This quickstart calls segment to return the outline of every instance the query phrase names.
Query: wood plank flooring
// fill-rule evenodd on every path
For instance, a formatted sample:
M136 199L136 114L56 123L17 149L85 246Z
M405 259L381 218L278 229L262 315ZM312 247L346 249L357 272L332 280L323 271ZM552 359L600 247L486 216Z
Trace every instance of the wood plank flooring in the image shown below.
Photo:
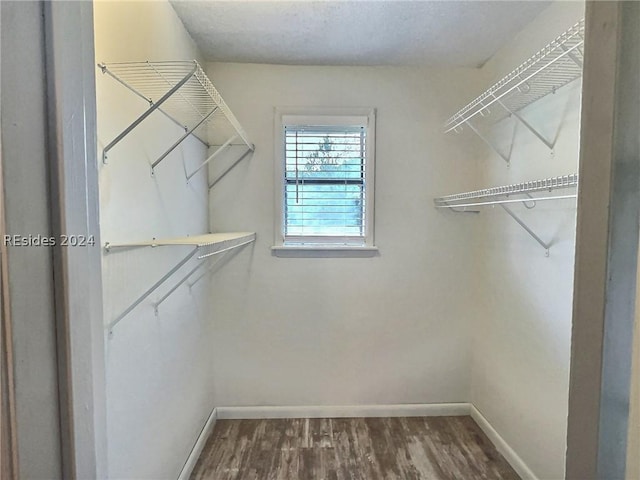
M218 420L190 477L195 480L437 480L461 479L514 480L520 478L470 417L411 417L405 418L272 419L268 420Z

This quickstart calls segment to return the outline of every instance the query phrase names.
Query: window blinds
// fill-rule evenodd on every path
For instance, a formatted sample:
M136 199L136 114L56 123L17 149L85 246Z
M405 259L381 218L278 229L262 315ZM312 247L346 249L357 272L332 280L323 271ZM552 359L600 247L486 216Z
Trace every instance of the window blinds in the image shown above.
M365 210L366 128L362 126L297 126L285 126L285 196L284 200L285 218L285 238L300 237L340 237L362 239L365 234Z

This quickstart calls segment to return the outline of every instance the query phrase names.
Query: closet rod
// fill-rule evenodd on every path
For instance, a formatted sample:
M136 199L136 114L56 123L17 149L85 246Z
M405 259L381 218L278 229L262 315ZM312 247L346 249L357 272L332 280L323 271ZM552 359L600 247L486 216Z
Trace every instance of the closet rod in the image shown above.
M547 200L555 200L576 198L578 196L574 194L570 195L566 195L543 197L529 197L522 199L510 199L498 200L482 202L476 202L461 204L456 204L436 205L436 208L446 208L469 207L478 206L499 205L511 203L532 202L542 201Z
M494 187L478 190L439 197L434 199L435 206L445 206L451 203L475 199L493 201L499 196L507 196L517 194L525 194L537 192L551 192L555 190L569 188L578 186L578 174L570 174L566 175L502 186Z
M511 203L523 203L528 210L535 207L538 201L572 199L576 198L577 194L551 195L535 197L530 193L539 192L552 192L556 190L577 187L578 183L578 174L571 174L562 176L479 190L435 198L434 201L436 208L448 208L455 212L462 213L479 213L479 210L466 210L470 207L493 206L498 205L545 250L545 256L549 256L549 251L551 244L544 241L527 225L525 221L516 215L507 205ZM526 198L511 198L515 195L524 195Z

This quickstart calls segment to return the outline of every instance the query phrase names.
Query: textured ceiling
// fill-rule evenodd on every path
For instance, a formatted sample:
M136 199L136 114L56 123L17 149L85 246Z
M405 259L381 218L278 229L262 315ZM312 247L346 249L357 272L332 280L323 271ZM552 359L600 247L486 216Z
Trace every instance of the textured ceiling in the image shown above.
M306 65L395 65L480 66L525 25L552 2L542 1L467 1L331 0L327 1L209 0L171 0L173 7L207 59L213 61Z

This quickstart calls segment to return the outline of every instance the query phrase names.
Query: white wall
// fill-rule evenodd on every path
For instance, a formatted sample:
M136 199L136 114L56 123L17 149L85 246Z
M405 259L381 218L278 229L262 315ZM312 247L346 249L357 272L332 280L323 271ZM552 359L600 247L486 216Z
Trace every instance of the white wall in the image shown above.
M442 122L462 98L470 96L470 81L477 71L371 67L303 67L209 63L210 76L257 146L253 157L242 162L211 191L211 222L214 230L255 230L258 238L254 248L239 252L226 268L213 276L211 294L213 300L215 405L221 406L337 405L466 402L469 397L470 321L475 315L475 306L468 299L474 292L473 256L468 239L475 235L475 221L466 222L433 208L432 197L475 186L475 163L464 141L442 136ZM274 110L276 106L341 106L376 107L377 114L375 239L381 255L371 258L280 258L271 255L274 233ZM223 165L213 165L212 176Z
M574 199L542 203L531 211L517 205L512 208L543 240L552 242L549 259L545 257L543 248L499 208L485 210L482 216L482 239L476 250L480 275L477 281L480 301L474 323L471 401L535 474L542 479L563 478L566 436L576 208ZM547 148L520 124L513 133L515 119L506 119L493 129L493 137L505 148L514 139L510 168L495 154L486 150L481 165L481 184L488 186L501 185L577 172L579 144L580 81L548 96L524 110L523 115L549 139L557 137L554 157ZM578 2L563 2L552 5L484 66L483 71L497 80L582 17L584 5Z
M213 406L211 355L211 324L207 313L207 281L202 281L190 290L184 284L161 306L157 318L151 305L194 265L190 263L120 322L106 341L108 432L108 462L110 478L176 478ZM102 165L100 173L101 231L103 241L116 243L208 232L208 215L206 173L198 174L187 186L184 167L191 169L205 158L205 146L190 137L157 168L154 178L150 174L150 163L185 132L160 114L154 114L110 151L108 165ZM197 49L168 2L99 2L94 6L96 62L112 62L158 60L189 60L200 58ZM180 246L112 251L103 255L105 324L109 323L184 256L189 250ZM102 159L102 148L149 106L98 69L97 74L98 154Z

